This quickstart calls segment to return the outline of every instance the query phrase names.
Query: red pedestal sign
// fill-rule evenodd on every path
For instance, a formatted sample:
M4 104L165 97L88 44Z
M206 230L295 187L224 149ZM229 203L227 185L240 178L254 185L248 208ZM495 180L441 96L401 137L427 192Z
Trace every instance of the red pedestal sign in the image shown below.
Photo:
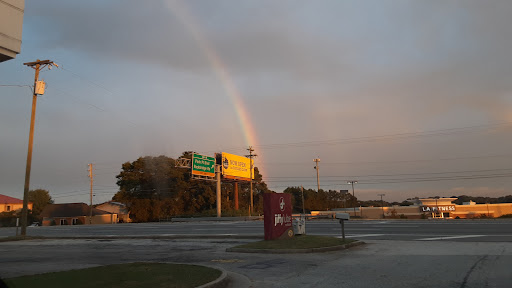
M264 205L264 224L265 240L289 238L293 237L292 216L291 195L286 193L266 193L263 195Z

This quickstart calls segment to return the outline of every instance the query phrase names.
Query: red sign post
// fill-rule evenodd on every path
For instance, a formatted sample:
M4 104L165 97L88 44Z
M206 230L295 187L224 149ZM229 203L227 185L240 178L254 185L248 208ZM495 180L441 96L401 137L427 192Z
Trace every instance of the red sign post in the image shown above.
M291 195L286 193L266 193L263 195L264 205L264 224L265 240L282 239L288 239L293 237L292 214Z

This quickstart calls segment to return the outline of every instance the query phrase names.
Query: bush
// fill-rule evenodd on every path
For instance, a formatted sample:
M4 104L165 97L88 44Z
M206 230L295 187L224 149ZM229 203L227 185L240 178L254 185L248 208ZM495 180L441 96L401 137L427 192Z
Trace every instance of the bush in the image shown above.
M497 218L512 218L512 214L507 214L503 215Z

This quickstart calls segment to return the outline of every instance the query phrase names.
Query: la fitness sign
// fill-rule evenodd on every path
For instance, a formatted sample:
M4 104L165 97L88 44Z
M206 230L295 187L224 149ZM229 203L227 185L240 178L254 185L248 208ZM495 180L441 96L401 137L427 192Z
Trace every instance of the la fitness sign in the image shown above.
M421 212L450 212L455 211L455 205L451 205L447 206L421 206Z
M292 218L291 195L286 193L266 193L263 195L264 205L264 222L265 240L289 238L293 237Z

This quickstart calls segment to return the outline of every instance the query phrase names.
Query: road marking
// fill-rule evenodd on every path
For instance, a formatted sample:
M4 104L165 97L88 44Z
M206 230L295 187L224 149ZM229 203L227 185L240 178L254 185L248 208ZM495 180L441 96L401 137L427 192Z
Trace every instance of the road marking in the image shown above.
M451 236L441 237L427 238L417 239L415 240L424 241L441 240L451 239L468 238L479 237L483 237L487 235L461 235L459 236Z
M346 235L346 237L354 238L367 237L377 237L385 235L386 234L356 234L352 235L352 234L350 235ZM342 238L342 236L339 236L339 233L338 236L335 238Z
M420 226L402 225L404 226L400 225L396 225L394 226L388 225L383 225L379 226L374 226L372 227L379 228L417 228Z
M372 231L381 230L383 229L373 228L350 228L351 231L357 230L364 231ZM333 228L330 230L340 231L340 230L339 226L338 228Z

